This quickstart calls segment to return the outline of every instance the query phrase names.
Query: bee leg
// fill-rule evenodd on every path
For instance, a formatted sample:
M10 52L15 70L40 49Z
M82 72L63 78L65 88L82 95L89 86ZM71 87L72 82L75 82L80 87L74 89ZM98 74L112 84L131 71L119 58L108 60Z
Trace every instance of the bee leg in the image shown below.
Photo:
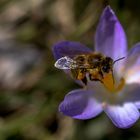
M81 80L85 85L87 85L87 80L86 76L82 79Z
M79 69L79 71L78 71L76 79L81 80L86 86L87 84L86 72L85 69Z
M98 80L102 83L103 83L102 80L104 77L103 73L100 71L99 74L100 74L100 78Z
M102 83L103 83L101 79L102 78L93 78L92 74L89 74L89 79L92 81L98 81ZM101 77L102 77L102 76L101 75Z
M89 74L89 79L92 81L99 81L99 79L97 78L93 78L92 74Z
M79 80L83 82L85 86L86 84L87 86L87 79L85 75L85 69L72 69L71 71L72 77L76 79L77 80Z

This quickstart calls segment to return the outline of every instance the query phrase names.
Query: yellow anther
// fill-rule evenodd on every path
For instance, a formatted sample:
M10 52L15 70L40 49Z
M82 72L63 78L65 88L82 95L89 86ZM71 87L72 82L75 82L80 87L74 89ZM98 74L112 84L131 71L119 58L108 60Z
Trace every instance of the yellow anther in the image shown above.
M104 79L103 77L102 81L106 89L110 91L112 93L116 93L121 90L124 86L125 84L125 80L122 78L117 86L116 86L115 82L113 78L112 72L109 73L104 75Z
M121 90L122 90L123 86L124 88L125 82L124 78L121 78L119 85L117 86L116 91L117 92Z

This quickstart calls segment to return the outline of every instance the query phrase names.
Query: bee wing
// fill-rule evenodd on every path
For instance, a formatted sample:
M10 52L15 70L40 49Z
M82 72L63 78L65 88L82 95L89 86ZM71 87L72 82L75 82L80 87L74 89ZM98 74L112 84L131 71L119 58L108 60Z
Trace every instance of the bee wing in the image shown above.
M76 61L75 61L69 57L65 56L66 57L62 57L55 62L54 66L59 69L73 69L77 68Z

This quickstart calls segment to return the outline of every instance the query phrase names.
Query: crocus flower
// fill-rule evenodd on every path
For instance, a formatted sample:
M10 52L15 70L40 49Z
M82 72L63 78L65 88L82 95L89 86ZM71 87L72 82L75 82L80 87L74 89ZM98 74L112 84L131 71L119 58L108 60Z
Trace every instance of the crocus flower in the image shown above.
M70 92L66 95L64 99L61 103L59 107L59 111L63 113L64 115L72 117L72 118L84 120L93 118L100 114L103 110L114 124L117 128L128 128L132 126L139 118L140 114L138 109L140 108L140 93L139 95L140 89L140 43L138 43L132 47L128 52L127 49L127 42L125 33L121 25L113 11L108 5L104 10L102 14L96 31L95 38L95 52L99 52L115 60L122 57L126 58L118 62L114 66L114 75L115 85L111 84L110 81L105 80L106 87L101 82L93 81L88 80L86 88L83 84L83 88L74 90ZM63 41L54 45L53 50L54 56L56 60L60 59L61 57L68 56L71 58L76 55L90 53L94 52L83 44L76 42L67 41ZM69 71L65 71L68 73L69 75Z

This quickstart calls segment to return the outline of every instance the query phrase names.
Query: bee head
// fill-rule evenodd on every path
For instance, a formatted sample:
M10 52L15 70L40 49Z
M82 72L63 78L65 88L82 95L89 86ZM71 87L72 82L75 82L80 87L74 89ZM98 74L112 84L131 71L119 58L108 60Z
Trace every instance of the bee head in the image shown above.
M110 71L111 69L112 71L113 65L113 59L109 57L105 57L102 62L101 68L104 73L109 73Z
M111 70L113 69L113 65L117 62L125 58L126 57L122 57L114 61L113 60L113 59L109 57L105 57L102 62L102 71L106 73L107 73Z

